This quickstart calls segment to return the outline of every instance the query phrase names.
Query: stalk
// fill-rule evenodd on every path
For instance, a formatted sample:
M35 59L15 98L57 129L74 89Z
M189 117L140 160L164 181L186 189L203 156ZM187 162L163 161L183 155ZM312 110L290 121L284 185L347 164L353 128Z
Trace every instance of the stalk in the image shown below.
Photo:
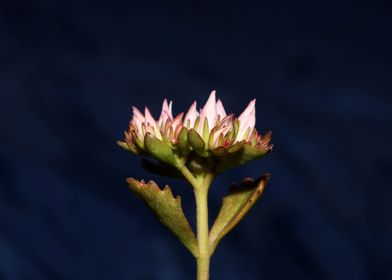
M213 179L214 179L215 173L207 173L203 176L195 177L184 165L180 170L189 183L193 186L194 190L196 205L196 218L197 232L198 254L196 258L197 264L197 280L208 280L209 278L210 259L211 255L209 245L209 233L208 210L208 191Z
M209 278L210 257L209 246L209 235L208 212L208 191L211 184L213 178L213 174L207 174L202 182L198 187L194 189L196 204L197 233L197 238L199 251L199 255L197 257L197 280L208 280Z

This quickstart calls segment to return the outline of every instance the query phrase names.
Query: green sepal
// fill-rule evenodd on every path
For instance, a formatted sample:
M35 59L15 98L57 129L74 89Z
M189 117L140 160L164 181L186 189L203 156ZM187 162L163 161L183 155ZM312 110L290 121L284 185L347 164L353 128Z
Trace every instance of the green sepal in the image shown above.
M173 166L177 166L177 161L175 156L170 146L157 138L153 136L149 133L148 132L145 136L144 143L146 149L148 153L149 153L154 157L161 161L169 164Z
M202 138L204 142L204 143L208 143L209 141L210 132L209 127L208 119L206 118L204 119L203 128L203 134Z
M188 155L190 151L190 147L188 141L188 129L185 127L183 127L180 132L178 136L178 146L182 154L186 156L187 155Z
M239 163L242 164L246 163L253 160L257 159L265 155L272 150L271 149L270 147L269 147L253 145L249 143L247 143L243 146L242 151L240 150L233 154L239 153L238 154L239 158Z
M205 147L205 143L203 139L198 133L195 129L190 129L188 132L187 138L190 145L194 150L195 152L201 156L205 156L206 154L204 149Z
M182 209L180 196L173 197L171 189L167 184L162 191L155 182L151 181L144 183L131 178L130 177L127 181L131 190L139 196L155 214L161 222L164 225L177 236L177 237L196 258L198 254L198 248L195 235Z
M233 132L233 138L235 138L234 136L238 136L237 135L239 131L239 120L236 118L233 125L233 130L232 130Z
M117 141L116 143L122 148L136 155L145 156L146 154L146 152L136 145L127 139L124 140L126 141Z
M137 155L138 153L137 149L134 145L130 145L126 142L121 141L117 141L117 145L124 149L129 151L132 152L132 153Z
M227 151L228 150L223 147L224 146L219 146L221 147L216 148L213 150L212 151L213 155L217 156L215 157L220 157L224 155Z
M209 239L210 253L212 254L222 238L230 232L245 216L262 194L266 185L270 178L270 174L264 174L262 177L255 181L253 179L249 178L244 179L239 186L235 185L231 187L228 195L223 198L222 206L209 235Z
M211 130L208 141L208 147L210 151L211 149L211 152L214 148L214 137L217 130L217 127L215 127Z
M115 142L121 147L126 150L129 150L128 144L126 142L120 141Z
M235 144L228 149L229 154L230 153L234 153L241 149L245 144L246 142L244 139L243 141L235 143Z
M136 148L140 150L145 151L145 147L144 142L137 137L133 137Z
M239 149L233 149L232 151L225 154L220 158L216 168L217 172L221 172L227 169L238 166L259 158L265 155L271 151L272 146L261 146L253 145L250 143L243 143L239 142L229 149L236 147L235 146L239 145Z

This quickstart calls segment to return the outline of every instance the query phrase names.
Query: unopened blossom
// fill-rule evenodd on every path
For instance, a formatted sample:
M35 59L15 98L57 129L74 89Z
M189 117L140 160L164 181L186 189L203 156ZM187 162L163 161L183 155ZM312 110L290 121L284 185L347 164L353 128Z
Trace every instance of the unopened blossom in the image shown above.
M151 155L157 159L173 165L186 162L188 157L210 158L209 162L213 162L218 171L255 159L269 152L272 148L270 142L271 134L260 135L255 128L256 120L256 99L252 100L238 118L232 114L227 114L221 100L216 100L216 92L212 91L205 105L198 112L196 100L192 104L186 113L181 113L174 117L172 113L172 101L164 100L160 116L156 121L146 106L143 114L135 107L133 107L133 116L128 129L125 133L125 142L119 142L120 145L136 154Z

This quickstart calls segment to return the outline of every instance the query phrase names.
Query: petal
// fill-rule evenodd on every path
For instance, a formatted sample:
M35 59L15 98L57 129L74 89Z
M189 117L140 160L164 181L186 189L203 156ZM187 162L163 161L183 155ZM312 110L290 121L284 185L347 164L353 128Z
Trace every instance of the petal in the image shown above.
M143 138L143 134L142 129L143 123L137 118L133 118L131 121L130 126L130 130L134 130L141 139Z
M251 133L252 132L255 126L255 107L256 99L253 99L249 104L247 107L239 117L238 119L239 123L239 130L236 139L236 141L240 141L244 140L245 134L249 127Z
M227 127L223 127L217 130L215 134L214 133L213 144L213 148L217 148L218 146L218 141L220 136L224 137L231 128L228 125Z
M168 105L167 99L165 99L162 106L161 114L159 120L159 126L161 126L165 123L167 119L171 120L173 119L172 112L172 100Z
M218 99L216 106L217 113L220 117L222 120L225 116L226 118L226 113L223 105L220 99Z
M135 125L138 130L140 130L142 125L142 121L141 120L137 118L133 118L130 123L131 125Z
M217 117L217 111L216 94L216 90L212 91L207 101L200 114L200 121L198 131L202 132L204 124L205 119L207 118L209 126L209 130L211 131L214 126L215 126Z
M135 107L132 107L133 113L133 117L131 121L131 124L133 124L135 128L136 129L139 136L141 136L143 135L142 130L142 123L144 123L145 119L145 118L141 112Z
M213 149L218 147L219 138L222 137L226 137L226 135L229 131L233 129L234 125L234 116L232 115L228 115L230 116L227 116L221 121L219 127L218 125L214 128L214 132L211 132L213 136L211 144Z
M133 112L134 119L135 118L136 118L140 120L142 122L146 121L145 120L145 117L143 115L137 108L133 106L132 108Z
M184 119L184 126L187 126L188 120L190 124L190 128L193 128L196 119L199 115L196 108L197 105L196 100L190 107Z
M145 109L145 122L148 128L150 125L153 130L153 133L152 131L148 131L150 132L156 137L161 140L162 138L161 134L159 130L159 128L155 120L152 116L148 108L146 106Z
M145 109L145 121L148 125L148 123L153 126L156 126L156 122L154 118L152 116L148 108L146 106Z
M176 130L179 126L182 127L182 121L183 113L180 114L171 122L170 127L174 129L172 130Z
M220 120L220 126L231 126L232 129L234 125L234 114L231 114L227 116Z

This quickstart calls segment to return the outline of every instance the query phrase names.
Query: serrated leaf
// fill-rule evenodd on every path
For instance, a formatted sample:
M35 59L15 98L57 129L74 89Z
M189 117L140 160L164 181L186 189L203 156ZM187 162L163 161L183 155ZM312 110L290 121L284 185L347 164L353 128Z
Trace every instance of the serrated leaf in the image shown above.
M244 179L239 186L235 185L231 187L228 195L223 200L222 206L217 218L214 223L209 235L210 251L212 254L218 244L224 236L228 233L243 219L261 195L270 177L270 174L264 174L261 178L256 181L250 178Z
M179 195L174 199L171 189L167 184L162 191L155 182L151 181L144 183L130 177L127 181L131 190L139 196L153 211L160 221L175 234L178 238L189 250L196 258L198 251L197 242L193 231L188 221L183 212L181 205L181 199Z

